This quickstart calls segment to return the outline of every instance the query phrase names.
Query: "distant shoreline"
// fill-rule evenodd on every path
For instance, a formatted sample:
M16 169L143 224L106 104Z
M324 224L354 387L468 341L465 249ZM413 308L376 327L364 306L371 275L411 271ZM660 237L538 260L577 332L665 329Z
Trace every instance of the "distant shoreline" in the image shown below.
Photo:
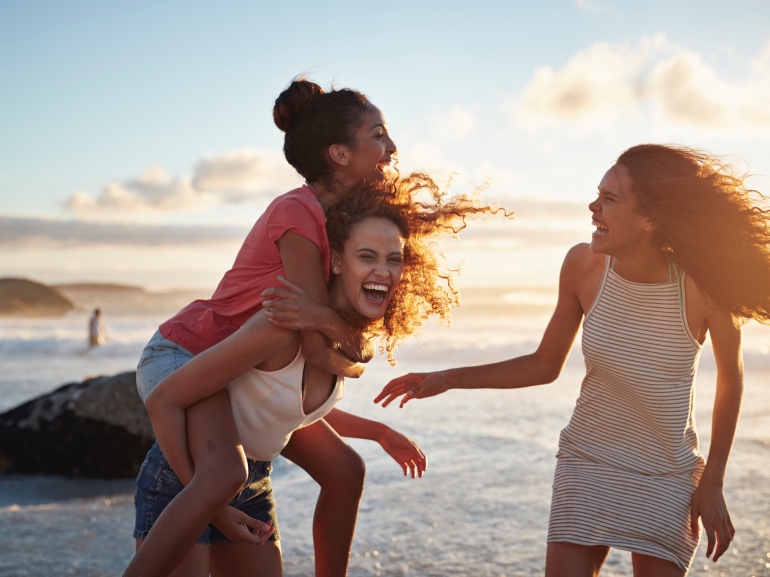
M76 291L87 290L91 291L130 292L147 292L147 288L137 285L128 285L112 283L84 282L79 282L75 283L67 283L51 284L49 286L58 290L69 290Z

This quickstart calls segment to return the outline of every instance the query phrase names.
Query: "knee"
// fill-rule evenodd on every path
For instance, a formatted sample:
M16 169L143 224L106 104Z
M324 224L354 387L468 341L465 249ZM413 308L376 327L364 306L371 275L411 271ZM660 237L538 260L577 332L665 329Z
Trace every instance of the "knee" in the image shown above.
M362 493L364 485L366 470L365 462L361 456L350 447L340 457L333 468L331 474L327 480L329 487L325 483L321 483L323 488L332 488L336 491L341 491L347 494L358 493Z

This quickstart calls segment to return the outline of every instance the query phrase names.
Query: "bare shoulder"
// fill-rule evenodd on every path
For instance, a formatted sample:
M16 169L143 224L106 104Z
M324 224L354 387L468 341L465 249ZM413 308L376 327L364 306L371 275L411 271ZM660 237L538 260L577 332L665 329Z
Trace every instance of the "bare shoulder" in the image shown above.
M252 341L257 340L261 343L264 343L271 348L280 348L294 341L298 336L297 331L289 329L280 328L274 325L267 317L263 309L260 309L241 326L236 333L243 339L247 339Z
M575 280L582 279L602 271L606 260L606 256L602 254L598 254L592 251L588 243L581 243L572 247L568 252L564 260L563 267L563 273L568 274Z
M599 289L606 260L606 255L598 254L593 251L588 243L582 243L572 247L566 255L562 269L560 285L560 291L567 291L571 293L577 298L584 313L588 310Z
M230 341L230 348L235 351L242 350L248 351L247 355L253 360L253 366L260 366L285 352L290 356L297 353L295 349L299 346L299 335L298 331L276 327L265 315L263 310L259 310L242 325L236 332L222 343Z
M572 247L567 253L567 255L564 259L564 266L568 266L579 270L588 271L598 267L600 268L604 266L604 262L606 258L604 254L598 254L591 250L591 246L586 242L582 242Z

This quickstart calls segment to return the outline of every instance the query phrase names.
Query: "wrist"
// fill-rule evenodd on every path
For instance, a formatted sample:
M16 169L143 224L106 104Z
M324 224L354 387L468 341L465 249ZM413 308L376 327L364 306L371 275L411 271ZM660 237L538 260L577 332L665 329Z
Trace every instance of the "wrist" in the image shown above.
M454 371L450 369L451 370L443 370L438 372L437 375L439 382L441 390L447 391L451 389L455 388L455 384Z
M699 484L708 484L717 487L723 487L724 483L724 469L715 466L709 467L708 461L700 478Z
M392 430L390 427L385 424L380 422L372 421L372 435L371 440L381 444L384 442Z

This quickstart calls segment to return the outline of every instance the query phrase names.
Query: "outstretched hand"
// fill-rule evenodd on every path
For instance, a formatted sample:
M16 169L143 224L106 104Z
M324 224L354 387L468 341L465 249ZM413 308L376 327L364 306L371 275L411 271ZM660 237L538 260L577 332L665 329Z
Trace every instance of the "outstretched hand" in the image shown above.
M398 397L402 397L399 406L402 407L410 400L414 398L425 398L437 395L446 391L448 387L441 372L433 372L431 373L410 373L392 380L384 387L374 400L375 403L382 403L382 407L386 407Z
M212 522L227 538L234 542L241 542L260 546L271 536L274 530L272 523L264 523L247 515L247 514L235 508L228 505L222 509L214 518Z
M419 477L421 478L427 469L427 457L416 443L406 436L392 429L388 428L387 432L379 441L382 447L401 467L405 476L411 475L412 478Z
M322 330L329 311L328 307L318 304L300 287L279 275L278 279L285 287L272 287L262 292L263 301L262 305L266 316L272 323L281 328L293 330Z

